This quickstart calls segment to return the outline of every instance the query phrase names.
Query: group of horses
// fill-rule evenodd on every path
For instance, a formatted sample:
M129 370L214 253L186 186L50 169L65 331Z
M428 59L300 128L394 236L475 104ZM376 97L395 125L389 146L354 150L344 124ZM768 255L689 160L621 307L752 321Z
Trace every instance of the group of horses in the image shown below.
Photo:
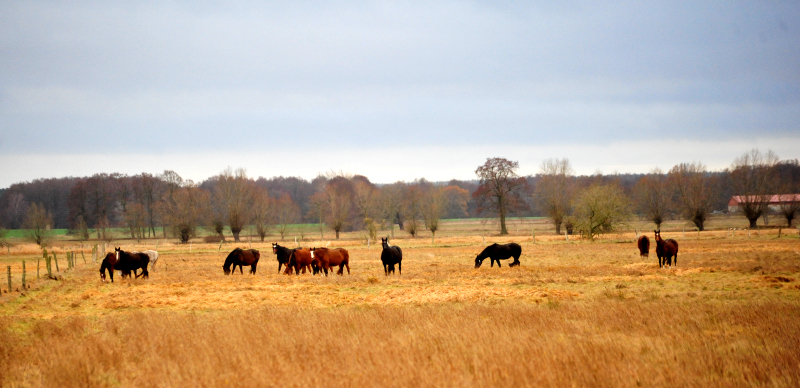
M285 266L284 273L288 275L293 272L297 275L308 272L314 275L322 273L326 276L338 266L337 275L343 275L345 268L350 275L349 254L346 249L321 247L303 248L288 248L273 242L272 247L278 262L278 273ZM121 271L123 278L131 276L149 278L148 266L151 262L153 270L158 259L158 252L153 250L138 252L127 252L116 246L115 251L106 255L102 262L100 269L101 279L105 282L107 270L112 283L114 279L114 270ZM475 268L479 268L485 259L489 257L491 266L496 262L500 268L500 260L514 259L508 267L520 266L521 247L518 243L499 244L495 243L486 247L475 257ZM255 249L246 249L236 248L228 254L223 265L224 274L229 275L238 267L243 275L243 266L250 266L250 273L255 275L261 252ZM677 265L678 242L673 239L663 240L659 230L654 230L659 267L668 266ZM381 238L382 247L381 258L386 276L394 274L396 265L399 274L402 274L402 248L390 245L387 238ZM649 257L650 241L647 236L643 235L636 241L642 257Z
M154 250L148 250L140 252L135 251L131 252L124 251L119 247L115 247L115 252L107 254L102 261L100 269L101 279L104 283L106 279L106 271L108 271L111 282L114 282L114 271L119 270L123 277L130 277L132 271L136 279L140 277L149 278L148 265L152 262L152 269L154 269L159 256L158 252ZM141 274L136 272L141 269Z
M664 265L672 267L674 257L674 265L677 265L678 243L676 240L672 239L663 240L661 236L660 230L654 230L656 246L656 253L659 263L659 268L663 268ZM645 257L649 256L650 241L646 235L643 235L638 238L637 245L640 252L640 256Z

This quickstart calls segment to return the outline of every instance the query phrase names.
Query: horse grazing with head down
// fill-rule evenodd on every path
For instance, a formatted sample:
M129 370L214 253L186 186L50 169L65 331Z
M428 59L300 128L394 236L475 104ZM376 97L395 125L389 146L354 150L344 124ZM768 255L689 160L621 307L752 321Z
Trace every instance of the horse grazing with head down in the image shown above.
M240 271L243 275L243 265L247 265L251 266L250 274L255 274L260 255L259 251L254 249L246 249L236 248L227 256L223 266L223 269L226 275L231 274L231 264L235 273L235 267L239 265Z
M640 236L637 242L637 245L640 252L640 256L643 257L648 257L649 255L650 242L647 236L643 235L641 236Z
M101 280L105 283L106 276L105 272L108 271L112 284L114 281L114 267L117 262L116 255L115 253L111 253L109 252L102 261L100 269Z
M333 249L327 248L311 248L311 258L317 260L320 268L325 274L326 277L331 267L339 266L340 267L336 274L342 275L346 266L348 274L350 274L349 261L349 252L342 248L337 248Z
M500 260L504 260L513 257L514 261L509 266L511 267L520 265L519 258L521 255L521 245L514 243L505 244L503 245L495 243L485 248L480 254L478 254L475 260L475 268L479 268L485 258L489 257L492 268L496 260L500 268Z
M305 274L307 270L314 275L318 273L320 268L319 267L318 260L312 258L310 249L306 248L297 248L292 250L292 253L286 267L285 274L290 275L293 267L295 270L295 274L299 275L301 270Z
M278 272L280 273L282 265L288 265L291 256L293 252L293 249L281 246L276 243L272 243L273 253L277 255L277 260L279 264Z
M123 278L130 275L130 272L133 271L135 278L141 277L145 278L149 278L149 273L147 267L150 261L150 257L148 254L139 252L127 252L118 247L115 247L116 262L112 269L121 270ZM138 269L142 270L142 274L135 274Z
M660 230L654 230L655 235L656 247L656 252L659 262L659 266L660 268L664 265L672 266L672 257L676 258L675 259L675 263L676 267L677 265L678 242L673 239L663 240L660 234Z
M381 238L382 244L383 249L381 255L381 260L383 264L386 277L390 273L394 273L395 269L394 267L396 263L398 266L399 273L402 274L401 261L402 263L402 251L400 247L396 246L390 246L388 242L388 237L386 238Z

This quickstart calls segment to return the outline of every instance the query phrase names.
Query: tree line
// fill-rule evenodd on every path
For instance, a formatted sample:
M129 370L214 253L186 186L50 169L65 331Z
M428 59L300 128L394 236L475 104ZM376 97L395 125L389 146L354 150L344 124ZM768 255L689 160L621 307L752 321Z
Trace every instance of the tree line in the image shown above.
M752 150L737 158L727 170L712 172L699 162L678 164L665 173L656 169L647 174L620 174L576 176L568 159L549 159L543 162L537 174L523 177L517 174L518 163L502 158L490 158L475 170L476 181L430 182L424 179L380 185L372 183L366 176L330 173L318 176L311 181L295 177L252 178L242 169L229 169L200 183L184 179L172 170L156 175L96 174L90 177L41 179L15 184L0 191L0 226L10 229L45 230L52 228L67 228L81 239L108 239L109 228L124 228L131 238L172 237L188 242L203 227L224 241L226 228L237 242L247 226L263 240L269 233L286 234L288 225L298 223L323 224L333 230L337 238L342 231L362 230L374 240L379 232L393 226L413 236L426 229L435 236L441 219L484 217L498 218L501 234L507 234L506 218L518 216L547 216L558 234L580 232L592 237L612 230L635 214L660 226L665 219L684 218L701 230L712 212L726 212L728 202L733 194L743 196L742 212L754 227L758 218L768 214L768 195L800 192L800 167L797 160L780 161L774 153ZM798 208L788 205L782 211L790 224Z

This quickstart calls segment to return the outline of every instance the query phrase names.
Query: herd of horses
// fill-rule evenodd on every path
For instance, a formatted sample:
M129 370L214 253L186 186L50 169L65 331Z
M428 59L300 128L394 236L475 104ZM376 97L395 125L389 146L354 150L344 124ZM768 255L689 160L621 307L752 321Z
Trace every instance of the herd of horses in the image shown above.
M296 275L308 272L314 275L322 274L326 276L338 265L337 275L343 275L345 268L350 275L349 254L346 249L321 247L303 248L288 248L273 242L272 247L278 262L278 273L285 267L284 274L290 275L293 271ZM101 279L105 282L107 270L112 283L115 270L119 270L124 278L129 276L148 278L149 274L147 267L152 263L153 270L158 259L158 252L151 250L139 252L127 252L115 246L115 251L106 255L102 262L100 269ZM501 260L513 259L509 267L520 266L521 246L515 243L501 244L494 243L483 249L475 258L475 268L479 268L485 259L489 257L491 267L496 261L499 268ZM238 265L241 274L243 274L243 266L250 266L250 274L255 274L260 257L260 251L253 249L236 248L227 255L223 265L223 270L226 275L234 273ZM394 274L396 264L398 274L402 274L402 261L403 255L401 247L390 245L387 238L381 238L382 251L380 256L386 276ZM659 261L659 267L668 266L677 265L678 242L673 239L662 240L660 230L654 230L657 256ZM649 257L650 239L643 234L636 242L642 257Z

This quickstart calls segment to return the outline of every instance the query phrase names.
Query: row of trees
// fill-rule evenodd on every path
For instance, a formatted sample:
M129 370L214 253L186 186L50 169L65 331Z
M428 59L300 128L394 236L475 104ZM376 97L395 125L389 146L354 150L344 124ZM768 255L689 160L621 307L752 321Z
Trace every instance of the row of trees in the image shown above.
M31 229L33 220L40 226L68 227L87 240L90 228L95 229L97 238L106 239L108 227L125 227L133 238L153 237L160 228L165 235L170 231L184 242L196 235L198 227L205 227L224 240L227 227L237 242L246 225L251 225L262 240L274 229L284 238L289 224L300 222L326 224L337 236L344 230L362 230L374 240L379 230L388 229L394 234L393 224L415 237L424 227L435 236L442 218L489 216L498 218L501 234L507 234L506 217L525 215L545 215L552 220L556 233L580 231L591 237L614 228L634 212L660 226L665 219L683 217L702 230L711 211L723 211L732 195L743 196L742 211L754 227L756 220L767 213L766 203L771 194L800 192L800 167L796 160L780 162L772 152L753 150L736 159L728 170L710 173L701 163L682 163L664 173L657 169L648 174L575 176L568 159L550 159L543 162L539 174L525 177L517 175L518 163L501 158L491 158L475 170L477 181L451 181L445 184L420 180L382 185L373 184L364 176L331 173L319 176L310 182L299 178L249 178L243 170L227 170L198 184L184 179L171 170L159 175L97 174L91 177L51 179L13 185L0 193L0 220L6 227ZM797 209L787 204L784 214L790 223Z

